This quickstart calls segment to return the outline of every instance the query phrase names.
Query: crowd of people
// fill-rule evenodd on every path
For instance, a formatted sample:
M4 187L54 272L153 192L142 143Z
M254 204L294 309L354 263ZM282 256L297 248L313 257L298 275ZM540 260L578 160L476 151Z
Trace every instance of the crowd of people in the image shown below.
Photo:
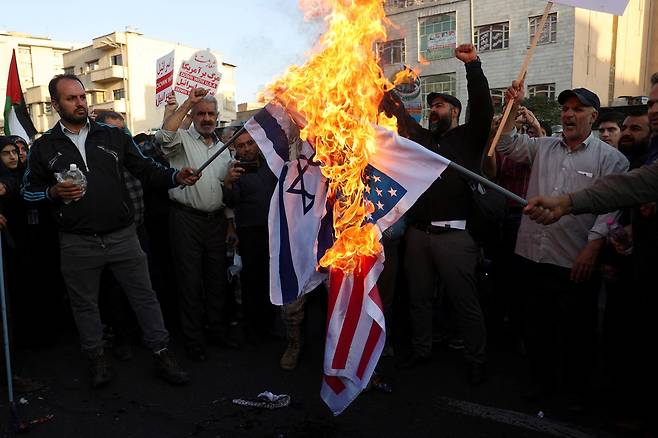
M398 120L398 133L530 200L526 209L511 200L495 199L499 215L492 221L480 221L482 188L450 167L440 176L399 222L382 235L387 263L378 283L386 316L388 340L383 355L394 355L401 370L427 365L437 344L464 351L464 374L469 384L478 385L487 380L487 350L491 339L505 338L528 363L527 387L522 396L533 401L558 394L573 412L582 412L592 400L596 367L603 368L603 384L614 408L638 421L650 422L650 398L657 386L650 344L654 331L651 314L656 302L648 277L658 254L658 170L658 75L653 76L648 104L628 114L602 113L599 97L585 87L562 91L558 97L563 132L552 136L550 125L522 106L525 84L514 82L505 95L514 105L492 157L485 154L501 121L495 114L484 68L472 45L466 43L454 51L466 70L468 106L446 93L428 93L429 126L425 129L408 114L395 92L386 92L380 109ZM169 347L170 331L180 332L188 358L195 362L208 361L208 344L238 350L243 342L257 343L272 340L277 314L283 318L286 344L279 366L294 371L300 360L306 303L304 297L279 309L269 302L268 208L277 181L250 135L245 132L199 175L195 172L238 128L217 129L218 100L198 88L179 106L172 95L167 102L162 128L153 136L142 133L133 137L120 114L109 111L89 113L83 83L74 75L66 74L53 77L48 91L61 120L31 144L17 136L0 136L0 219L13 347L50 345L53 333L35 329L34 318L53 328L66 317L75 322L94 388L108 384L114 376L113 360L131 360L138 335L153 357L157 377L177 386L190 380ZM13 380L19 391L35 390L40 384L21 375L19 363ZM86 176L86 187L64 177L72 163ZM482 270L494 280L483 294ZM230 327L239 319L242 337ZM60 315L67 300L71 314ZM599 311L602 296L606 301L604 314ZM391 387L376 380L379 388Z

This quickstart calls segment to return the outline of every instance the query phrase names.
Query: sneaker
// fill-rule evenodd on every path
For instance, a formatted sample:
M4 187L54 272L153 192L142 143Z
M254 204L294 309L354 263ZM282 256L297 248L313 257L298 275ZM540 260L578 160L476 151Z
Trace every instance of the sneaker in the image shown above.
M190 380L189 375L184 371L180 369L180 367L171 351L165 348L153 354L154 358L155 372L156 376L173 385L182 385L188 383Z
M114 377L115 375L110 358L103 350L101 350L95 354L90 356L90 369L91 379L90 383L92 388L98 388L103 386L110 382Z

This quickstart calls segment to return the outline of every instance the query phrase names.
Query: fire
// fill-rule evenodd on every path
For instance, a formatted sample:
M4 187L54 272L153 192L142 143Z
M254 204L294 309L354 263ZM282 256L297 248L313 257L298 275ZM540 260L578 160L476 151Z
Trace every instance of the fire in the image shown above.
M312 142L316 151L316 159L322 163L322 171L329 181L330 196L335 200L333 211L336 242L320 261L320 265L352 272L357 269L361 256L372 256L382 251L374 225L365 223L365 217L375 209L365 200L363 176L369 157L375 149L375 131L372 123L379 123L390 129L395 126L395 120L378 113L378 107L384 92L392 87L378 65L374 49L376 41L386 41L385 14L382 0L302 0L303 3L329 7L331 11L326 18L328 29L320 41L321 50L304 65L290 67L285 75L269 87L269 94L286 104L291 110L300 114L306 122L300 132L301 138Z

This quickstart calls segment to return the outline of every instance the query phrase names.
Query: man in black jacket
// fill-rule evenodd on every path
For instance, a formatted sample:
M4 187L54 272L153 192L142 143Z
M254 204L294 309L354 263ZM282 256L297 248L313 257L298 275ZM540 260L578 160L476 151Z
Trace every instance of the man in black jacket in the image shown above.
M464 340L464 352L469 380L476 385L484 380L486 332L483 316L477 295L475 271L480 250L466 228L472 195L468 180L449 167L419 199L408 213L409 225L406 235L407 244L405 266L409 286L413 351L410 357L401 363L402 367L412 367L428 360L431 354L432 342L432 303L438 280L456 310L459 328ZM400 134L461 165L478 172L493 117L493 108L487 81L473 45L464 43L455 49L455 56L465 64L469 100L470 116L467 124L457 125L462 108L461 102L453 96L442 93L428 93L427 103L430 107L429 129L422 128L400 105L390 101L384 105L385 110L396 115Z
M133 219L133 213L122 171L124 167L146 184L164 188L194 184L198 178L190 167L178 171L160 166L140 154L131 137L118 128L98 124L89 119L85 91L82 83L75 75L56 75L50 82L49 89L53 108L59 113L61 120L34 143L28 155L28 168L24 176L23 198L29 202L51 201L60 233L61 265L83 351L90 357L91 387L98 387L110 381L114 375L108 355L104 352L103 331L98 309L99 277L104 268L110 269L126 293L135 312L144 336L144 342L153 351L157 376L173 384L181 384L189 382L189 376L180 369L173 355L168 349L169 335L164 326L160 307L150 284L146 257L139 244ZM85 194L80 186L71 181L57 182L55 174L66 170L74 163L85 175L88 181Z

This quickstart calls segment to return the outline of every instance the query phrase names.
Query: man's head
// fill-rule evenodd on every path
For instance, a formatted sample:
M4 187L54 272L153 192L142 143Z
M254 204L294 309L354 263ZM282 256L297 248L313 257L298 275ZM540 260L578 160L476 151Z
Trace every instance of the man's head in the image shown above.
M619 143L619 150L627 156L640 155L646 152L649 143L651 132L648 115L646 110L632 113L624 119L622 126L621 137Z
M652 135L658 135L658 72L652 75L651 80L651 90L649 95L648 108L648 114L651 127Z
M112 111L100 111L96 117L96 122L105 124L116 127L120 129L125 129L125 121L124 117L120 114L116 112Z
M434 134L443 135L449 130L457 126L462 107L460 101L455 97L451 95L443 93L433 93L428 94L427 99L427 103L430 108L429 119L429 128Z
M19 159L19 153L18 148L10 138L5 136L0 136L0 161L6 168L10 170L14 170L18 167Z
M26 141L21 137L17 135L13 135L9 137L12 142L17 146L19 154L19 158L21 163L25 163L27 155L28 147L28 145Z
M226 126L221 129L220 140L224 143L226 143L233 135L239 129L238 127L230 126Z
M134 142L138 145L142 145L151 139L149 137L146 133L139 133L133 137Z
M592 127L598 115L600 107L600 100L596 94L584 88L578 88L571 90L566 90L560 93L558 100L561 106L561 121L563 128L562 134L567 144L583 142L591 133Z
M82 125L86 123L88 115L88 110L85 91L83 84L75 75L69 74L62 74L54 77L50 82L48 87L51 98L52 107L57 111L63 121L72 125Z
M624 114L617 112L607 112L600 115L597 121L598 125L599 138L605 142L618 149L619 142L621 135L621 126L624 119Z
M252 161L256 160L259 154L259 150L258 146L251 136L248 132L244 132L237 138L234 144L236 152L236 157L241 160L248 161Z
M218 113L218 103L215 97L207 94L206 96L192 107L192 118L195 130L204 137L209 137L213 134L216 127L219 114Z

